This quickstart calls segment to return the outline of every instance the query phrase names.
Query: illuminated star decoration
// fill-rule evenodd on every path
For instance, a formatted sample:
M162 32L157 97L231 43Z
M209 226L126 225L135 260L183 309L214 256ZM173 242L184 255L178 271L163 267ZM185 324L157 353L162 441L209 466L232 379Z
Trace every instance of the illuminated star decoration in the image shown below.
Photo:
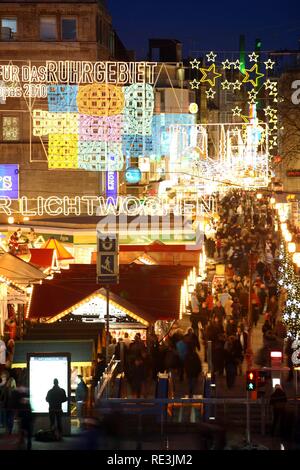
M277 82L272 81L269 79L267 79L264 84L265 88L268 89L272 90L274 86L275 83L277 86Z
M266 69L273 69L273 68L275 64L275 62L270 59L268 59L268 60L264 62Z
M240 116L242 111L242 109L237 106L236 107L232 109L233 115L234 116Z
M198 80L194 79L194 80L190 82L191 88L192 89L199 89L200 82Z
M250 53L252 54L248 54L248 56L250 60L250 62L257 62L257 60L259 56L259 54L257 54L254 52Z
M200 68L200 72L201 71L203 75L200 81L201 82L207 82L213 87L215 86L216 80L217 78L222 76L222 74L216 72L215 67L216 69L216 66L214 62L213 64L211 64L209 68L205 69L206 68ZM208 74L214 75L213 76L212 78L208 78Z
M232 65L234 69L239 69L240 65L240 61L239 60L233 61L229 61L227 58L226 60L222 62L222 65L223 69L230 69Z
M242 85L242 83L238 80L234 81L236 82L232 82L233 88L233 90L237 90L236 89L240 90Z
M231 65L231 63L227 58L226 60L222 62L223 69L230 69Z
M231 62L231 63L235 69L239 69L240 65L241 65L240 60L237 59L235 62Z
M258 65L256 62L251 69L246 69L245 72L245 76L243 80L243 83L250 82L248 83L252 83L253 86L256 87L258 86L258 80L264 76L264 74L259 72L258 71ZM255 80L251 79L250 78L250 73L255 71L255 76L256 76Z
M191 66L192 64L192 69L197 68L195 69L199 69L199 67L201 64L202 63L195 58L193 61L190 61Z
M215 92L212 88L210 88L204 93L206 93L207 99L213 99L215 94L216 94L216 90Z
M215 57L216 59L217 54L216 54L212 51L208 54L206 54L207 60L208 62L212 61L210 62L215 62Z
M227 89L228 91L230 88L230 84L231 86L230 82L227 81L229 80L224 80L226 81L221 82L221 85L223 90Z
M256 99L258 92L255 91L255 89L250 90L252 91L248 91L249 98L249 102L252 104L254 104L256 101Z

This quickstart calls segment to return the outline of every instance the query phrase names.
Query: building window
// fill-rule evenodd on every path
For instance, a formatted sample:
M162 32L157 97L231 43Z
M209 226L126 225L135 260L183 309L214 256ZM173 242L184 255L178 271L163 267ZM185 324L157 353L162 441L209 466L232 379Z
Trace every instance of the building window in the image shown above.
M61 20L61 37L62 41L72 40L75 41L77 40L77 20L76 18L68 17L63 17Z
M4 40L9 40L13 39L16 35L17 31L17 18L2 18L1 21L1 39Z
M40 38L43 40L57 40L57 20L55 16L43 16L41 17L40 18Z
M3 117L2 126L2 131L3 141L19 141L20 135L20 126L19 117L13 116L5 116Z

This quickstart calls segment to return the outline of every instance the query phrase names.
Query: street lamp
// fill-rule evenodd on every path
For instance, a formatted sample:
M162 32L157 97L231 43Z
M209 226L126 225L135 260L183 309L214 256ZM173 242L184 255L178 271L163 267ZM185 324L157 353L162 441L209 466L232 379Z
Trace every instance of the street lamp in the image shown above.
M287 242L291 242L292 240L292 234L290 232L286 231L284 234L285 241Z
M293 254L293 258L292 258L294 263L299 267L300 267L300 252L296 252Z
M8 220L8 224L13 224L14 222L14 218L15 217L11 216L9 218L8 216L7 222Z
M293 242L289 242L288 245L288 252L291 253L295 253L296 251L296 244Z

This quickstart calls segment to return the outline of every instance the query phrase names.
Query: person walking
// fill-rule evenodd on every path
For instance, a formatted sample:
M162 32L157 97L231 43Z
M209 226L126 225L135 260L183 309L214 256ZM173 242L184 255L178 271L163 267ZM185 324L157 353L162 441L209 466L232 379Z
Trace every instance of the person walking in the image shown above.
M192 398L196 389L198 378L199 376L202 371L202 366L201 361L198 354L197 354L195 350L189 350L187 354L185 359L184 366L185 372L188 380L189 388L189 398Z
M271 435L273 436L277 433L277 428L279 427L280 437L283 433L284 421L286 413L286 409L287 397L285 392L280 384L276 384L274 392L270 395L270 404L273 409L273 419L271 429Z
M77 375L77 387L75 393L76 406L77 414L77 418L79 421L80 429L82 426L82 420L84 416L84 408L87 401L88 395L88 388L86 384L83 379L82 375Z
M59 387L57 377L53 381L53 387L47 392L46 400L49 404L49 412L50 424L51 428L55 433L58 440L61 440L62 436L62 404L68 400L65 390Z

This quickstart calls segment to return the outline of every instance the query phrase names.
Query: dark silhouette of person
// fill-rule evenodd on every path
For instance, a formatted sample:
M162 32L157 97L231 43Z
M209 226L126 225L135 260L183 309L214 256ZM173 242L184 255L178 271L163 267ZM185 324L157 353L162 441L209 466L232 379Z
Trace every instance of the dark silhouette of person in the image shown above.
M49 415L51 428L55 433L58 440L60 440L62 435L62 403L66 402L68 398L67 398L65 390L59 387L57 377L53 381L53 387L47 392L46 400L49 404Z
M273 418L271 430L271 435L274 436L277 430L277 425L279 428L280 436L282 436L283 431L286 412L287 396L280 384L276 384L274 392L270 395L270 404L273 408Z

